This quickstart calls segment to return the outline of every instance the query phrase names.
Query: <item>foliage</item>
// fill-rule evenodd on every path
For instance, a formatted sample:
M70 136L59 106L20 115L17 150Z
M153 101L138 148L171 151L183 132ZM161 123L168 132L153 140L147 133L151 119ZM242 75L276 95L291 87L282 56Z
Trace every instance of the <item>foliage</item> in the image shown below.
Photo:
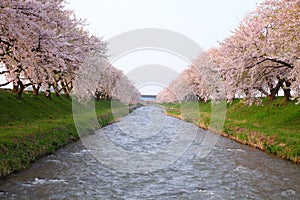
M237 97L244 97L250 105L254 103L262 103L258 97L263 96L267 96L271 102L274 100L277 93L282 89L286 101L298 98L300 103L300 80L299 76L300 68L300 4L298 0L267 0L262 3L253 11L248 14L234 31L232 35L221 42L220 47L210 49L206 53L211 61L207 62L202 55L195 59L193 65L183 72L179 76L170 86L159 94L158 98L160 102L169 102L182 101L182 97L175 99L176 92L170 93L173 89L175 84L177 91L180 88L191 88L194 94L205 101L209 98L212 99L216 97L213 91L217 91L221 88L226 94L227 99L231 101ZM213 80L202 78L215 72L219 73L218 77L222 82L225 87L208 87L214 83ZM212 71L198 71L205 66ZM189 85L182 84L182 78ZM183 95L188 96L190 92Z
M0 84L0 87L12 84L15 91L20 99L25 88L31 87L37 96L41 89L49 99L52 89L58 97L62 91L68 96L72 92L74 85L74 80L78 75L80 68L88 73L97 75L97 84L92 90L96 98L103 98L110 99L112 96L112 89L117 81L121 80L128 87L125 87L127 95L132 93L133 102L139 98L139 94L130 81L124 77L123 73L110 65L105 71L91 71L95 68L86 65L85 61L89 58L91 52L97 56L97 59L104 63L107 62L106 47L106 43L100 38L92 35L84 29L86 25L84 20L76 18L73 11L64 9L64 0L5 0L0 2L0 75L5 75L6 81ZM115 97L125 103L125 97L119 93ZM84 88L84 93L89 93L88 88ZM86 77L85 81L92 81L90 77Z

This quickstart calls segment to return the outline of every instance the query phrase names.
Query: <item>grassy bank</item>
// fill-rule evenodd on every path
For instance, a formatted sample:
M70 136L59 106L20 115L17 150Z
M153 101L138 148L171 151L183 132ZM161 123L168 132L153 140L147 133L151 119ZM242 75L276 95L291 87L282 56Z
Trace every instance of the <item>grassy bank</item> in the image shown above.
M224 126L221 134L237 141L241 143L246 144L276 155L282 158L293 161L295 163L300 163L300 105L297 105L293 102L289 102L288 104L284 104L282 98L278 98L273 102L270 103L264 98L264 106L250 106L246 105L240 100L235 100L231 105L227 105L226 117ZM181 111L182 106L186 110L194 110L196 102L189 102L191 103L177 104L163 104L167 108L166 113L173 116L178 117L187 121L190 121L205 129L209 129L211 114L211 106L210 102L207 103L199 102L199 110L200 118L193 113L193 112L182 115Z
M22 99L17 99L11 91L7 90L0 90L0 177L3 177L13 172L16 172L24 169L28 167L29 163L46 154L52 153L53 152L60 147L79 138L75 128L72 113L72 100L63 96L57 97L53 95L51 100L47 99L43 96L34 96L29 93L22 94ZM95 101L96 114L99 122L102 126L107 124L113 122L114 118L111 111L111 101ZM120 106L121 113L126 114L126 109L119 103L114 101L114 106Z

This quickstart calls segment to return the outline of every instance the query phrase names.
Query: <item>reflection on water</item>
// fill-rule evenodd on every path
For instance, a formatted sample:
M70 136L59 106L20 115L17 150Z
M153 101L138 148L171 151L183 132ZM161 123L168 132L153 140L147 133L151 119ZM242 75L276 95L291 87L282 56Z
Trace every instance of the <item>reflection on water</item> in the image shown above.
M196 141L186 153L168 166L154 171L147 171L140 173L123 172L104 165L91 154L92 149L88 149L80 142L70 144L51 155L45 157L32 164L29 170L12 175L0 183L0 198L7 199L175 199L296 199L300 199L300 167L287 161L276 158L258 150L239 144L225 138L220 137L218 142L213 148L209 155L204 158L200 158L192 152L194 146L199 145ZM119 130L123 128L117 124L104 127L105 132L110 139L129 151L144 152L159 148L167 144L179 125L183 126L187 123L174 118L163 116L162 110L156 107L151 106L139 108L119 122L125 124L127 119L137 124L145 124L145 126L157 126L158 122L150 123L149 112L154 112L160 116L160 120L164 124L162 128L156 127L158 133L134 139L134 135L127 137ZM199 142L206 132L199 129L198 131Z

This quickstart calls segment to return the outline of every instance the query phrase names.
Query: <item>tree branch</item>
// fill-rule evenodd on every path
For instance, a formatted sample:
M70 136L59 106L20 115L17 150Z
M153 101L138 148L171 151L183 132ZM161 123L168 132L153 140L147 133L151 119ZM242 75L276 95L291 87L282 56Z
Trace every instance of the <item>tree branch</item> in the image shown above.
M7 73L9 73L8 69L7 71L2 71L1 70L0 75Z
M292 64L279 60L275 58L264 58L264 59L250 66L246 67L246 69L249 69L255 66L263 63L267 61L269 61L281 64L286 67L293 69L294 67ZM279 68L283 66L278 66L278 68ZM275 67L277 66L272 66Z
M262 93L267 96L269 95L269 93L261 87L257 89Z
M0 84L0 87L8 85L10 82L8 82Z

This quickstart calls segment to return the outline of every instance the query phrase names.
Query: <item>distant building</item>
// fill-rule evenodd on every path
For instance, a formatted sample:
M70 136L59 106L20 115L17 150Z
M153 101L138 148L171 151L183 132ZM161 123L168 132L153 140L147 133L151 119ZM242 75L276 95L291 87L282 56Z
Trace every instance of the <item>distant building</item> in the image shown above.
M141 95L141 99L140 99L142 103L154 103L156 100L156 95Z

